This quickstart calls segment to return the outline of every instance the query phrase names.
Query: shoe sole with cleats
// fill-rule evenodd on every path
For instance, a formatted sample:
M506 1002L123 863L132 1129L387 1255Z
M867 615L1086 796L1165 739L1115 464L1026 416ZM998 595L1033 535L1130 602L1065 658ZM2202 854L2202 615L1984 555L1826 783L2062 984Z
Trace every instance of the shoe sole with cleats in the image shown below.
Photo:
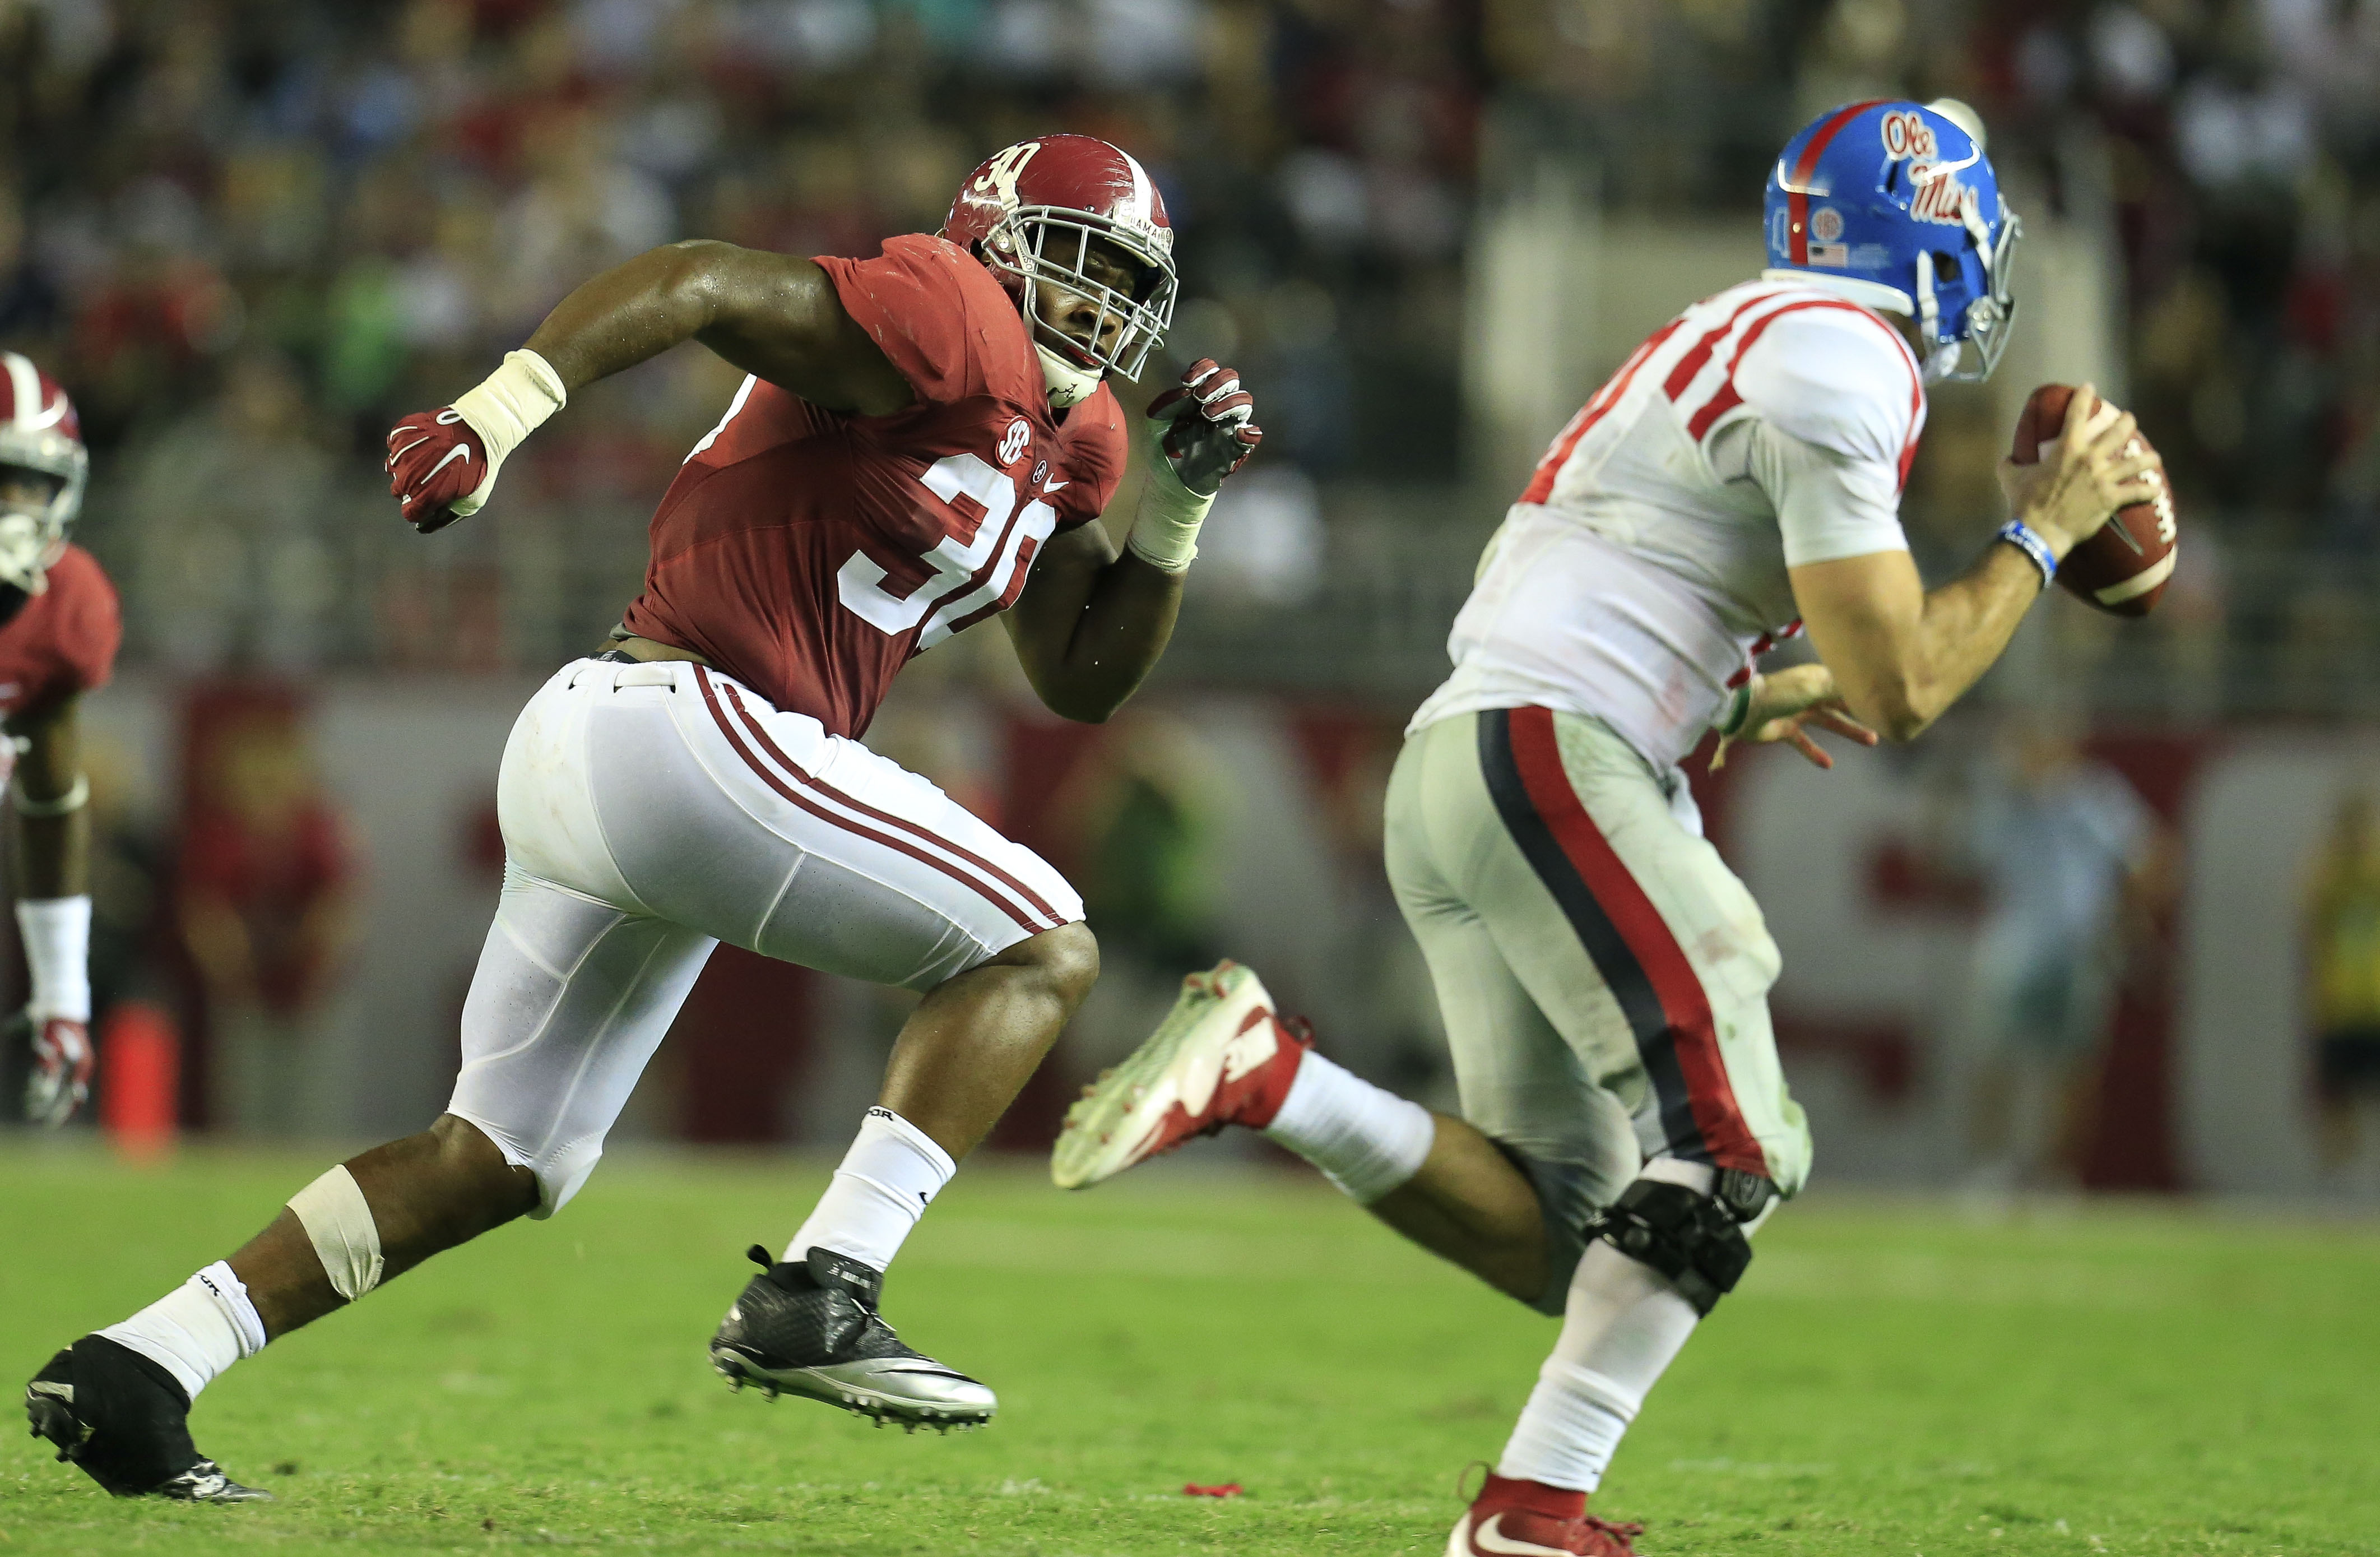
M988 1426L998 1407L987 1388L983 1403L931 1402L898 1395L867 1382L868 1363L771 1369L736 1348L718 1345L710 1352L711 1364L735 1392L755 1387L771 1401L784 1393L813 1400L873 1420L878 1427L894 1423L912 1432L927 1427L945 1433Z
M1207 1108L1225 1074L1230 1051L1252 1011L1272 1011L1272 1002L1261 980L1248 968L1227 960L1211 970L1188 976L1174 1007L1154 1033L1125 1061L1101 1076L1069 1110L1050 1160L1052 1179L1061 1189L1086 1189L1179 1142L1159 1142L1169 1114L1177 1103L1194 1119Z

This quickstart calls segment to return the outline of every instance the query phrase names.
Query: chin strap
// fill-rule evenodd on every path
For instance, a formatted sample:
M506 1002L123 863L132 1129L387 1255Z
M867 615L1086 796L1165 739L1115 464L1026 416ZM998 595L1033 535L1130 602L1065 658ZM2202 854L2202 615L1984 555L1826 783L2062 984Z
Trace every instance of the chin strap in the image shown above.
M1084 402L1095 393L1103 379L1103 372L1078 368L1038 341L1036 347L1042 367L1050 402L1053 409L1066 409Z

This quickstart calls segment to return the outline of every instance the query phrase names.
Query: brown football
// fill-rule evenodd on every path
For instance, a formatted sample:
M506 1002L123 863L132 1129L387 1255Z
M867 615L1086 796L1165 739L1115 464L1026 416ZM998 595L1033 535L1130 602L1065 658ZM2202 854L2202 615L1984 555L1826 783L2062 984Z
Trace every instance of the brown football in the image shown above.
M2161 469L2155 473L2159 491L2155 501L2133 504L2119 511L2105 527L2077 545L2062 561L2056 578L2072 593L2098 609L2121 616L2143 617L2153 610L2171 578L2177 554L2178 519L2169 487ZM2010 456L2018 464L2037 463L2046 445L2053 445L2061 432L2073 388L2052 383L2034 389L2020 415ZM2135 434L2133 447L2150 447L2144 434Z

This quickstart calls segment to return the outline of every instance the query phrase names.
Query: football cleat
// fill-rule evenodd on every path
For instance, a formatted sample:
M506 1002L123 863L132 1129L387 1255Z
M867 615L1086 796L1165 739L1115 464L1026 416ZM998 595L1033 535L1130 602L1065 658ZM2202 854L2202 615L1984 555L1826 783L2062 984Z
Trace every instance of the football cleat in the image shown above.
M754 1384L773 1399L782 1392L811 1398L876 1420L945 1430L983 1426L996 1413L997 1398L989 1387L905 1346L877 1312L883 1274L845 1256L814 1247L800 1262L773 1262L759 1245L748 1255L762 1269L728 1311L709 1346L713 1368L736 1390Z
M26 1402L32 1434L55 1445L59 1461L74 1463L109 1493L119 1497L153 1496L177 1501L225 1503L271 1500L272 1494L233 1482L215 1463L196 1452L186 1424L189 1402L179 1384L159 1364L105 1337L88 1334L54 1356L27 1386Z
M1552 1488L1534 1481L1506 1478L1490 1473L1482 1490L1451 1534L1445 1557L1635 1557L1631 1541L1644 1527L1638 1524L1610 1524L1586 1513L1585 1492Z
M1069 1110L1052 1154L1051 1177L1061 1188L1082 1189L1230 1124L1260 1129L1270 1123L1286 1098L1300 1062L1313 1041L1301 1024L1285 1023L1276 1016L1268 992L1253 970L1227 960L1209 971L1186 977L1177 1004L1152 1037L1121 1064L1104 1073Z

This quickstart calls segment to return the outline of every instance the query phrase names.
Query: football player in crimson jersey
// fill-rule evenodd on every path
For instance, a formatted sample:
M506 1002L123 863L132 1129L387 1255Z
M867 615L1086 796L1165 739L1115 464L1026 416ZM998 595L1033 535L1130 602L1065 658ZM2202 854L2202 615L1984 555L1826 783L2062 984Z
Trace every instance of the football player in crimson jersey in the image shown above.
M447 1113L422 1133L361 1154L307 1186L261 1235L140 1313L56 1355L30 1387L34 1427L112 1490L223 1502L250 1496L193 1449L184 1420L191 1397L228 1365L431 1256L516 1217L552 1215L583 1184L627 1094L717 942L920 992L857 1137L815 1210L728 1309L709 1354L724 1377L911 1426L980 1426L996 1408L987 1387L906 1347L876 1312L884 1270L918 1216L1010 1102L1097 977L1097 951L1072 888L1049 866L857 741L905 660L998 612L1037 693L1062 716L1100 721L1129 697L1166 645L1207 505L1260 439L1236 373L1201 361L1152 407L1124 553L1098 522L1124 474L1127 433L1106 372L1136 373L1168 325L1175 287L1170 223L1145 170L1119 149L1084 136L1051 136L1005 149L966 179L940 237L896 237L872 260L803 259L698 241L657 249L579 286L489 380L441 410L406 418L389 436L391 490L416 528L432 530L484 505L505 456L578 387L694 340L750 374L661 499L644 587L606 644L555 674L517 722L499 775L506 882L463 1015L461 1071Z
M90 1021L87 783L79 763L78 713L80 696L108 681L122 634L115 591L91 555L65 538L82 499L89 464L76 413L64 390L20 354L0 351L0 714L10 740L0 751L16 824L17 917L32 986L28 1004L10 1024L11 1044L30 1043L30 1062L22 1107L30 1122L53 1126L66 1123L87 1098L93 1063Z
M1691 308L1644 343L1562 431L1490 544L1450 642L1453 673L1412 719L1384 807L1387 871L1433 976L1458 1079L1462 1116L1434 1115L1335 1066L1277 1018L1255 975L1232 964L1191 979L1172 1018L1073 1111L1052 1162L1059 1183L1087 1186L1223 1124L1266 1129L1395 1229L1564 1323L1499 1463L1449 1538L1448 1557L1625 1557L1637 1527L1606 1521L1586 1507L1628 1426L1671 1359L1751 1262L1753 1228L1806 1180L1812 1144L1779 1070L1766 1000L1779 962L1757 906L1706 841L1680 765L1701 740L1787 741L1825 768L1811 726L1868 743L1913 738L1992 665L2065 553L2127 504L2155 495L2155 456L2126 456L2132 419L2078 393L2056 458L2001 471L2015 518L1964 576L1928 593L1911 562L1897 507L1932 379L1987 375L2009 336L2016 219L2000 199L1973 110L1951 103L1857 103L1819 117L1784 147L1767 189L1769 269ZM1755 658L1805 622L1819 661L1761 675Z

